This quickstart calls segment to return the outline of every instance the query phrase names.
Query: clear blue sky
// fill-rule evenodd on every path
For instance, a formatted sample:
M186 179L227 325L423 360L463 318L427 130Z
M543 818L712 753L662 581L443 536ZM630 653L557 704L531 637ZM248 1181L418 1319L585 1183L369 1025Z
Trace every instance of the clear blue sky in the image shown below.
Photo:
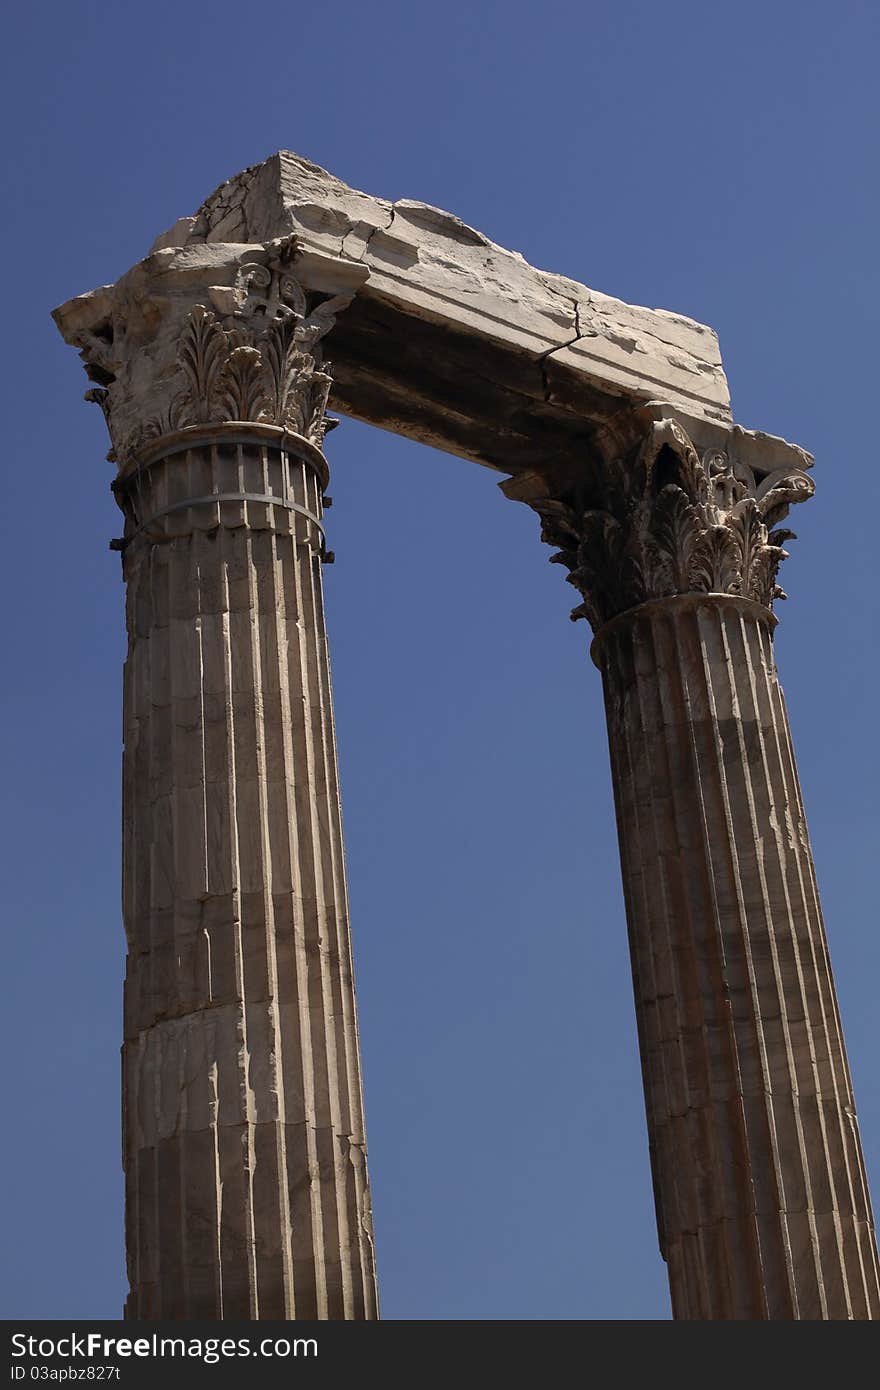
M718 329L739 422L793 438L816 453L817 499L799 510L776 648L788 696L871 1175L880 1191L880 1092L877 1085L877 678L878 6L867 3L627 3L413 3L92 3L37 0L10 13L1 97L6 154L5 351L4 633L2 827L6 960L3 1316L61 1318L119 1316L124 1291L118 1085L123 937L119 910L122 581L106 540L119 532L100 412L80 403L87 381L48 318L55 303L117 276L145 253L154 236L239 169L287 146L376 195L417 198L450 210L534 262L636 303L678 309ZM586 626L568 623L572 593L540 544L535 517L503 499L490 472L348 421L329 439L335 506L328 519L337 562L327 575L383 1313L389 1318L667 1319L666 1272L657 1252L599 677L588 659Z

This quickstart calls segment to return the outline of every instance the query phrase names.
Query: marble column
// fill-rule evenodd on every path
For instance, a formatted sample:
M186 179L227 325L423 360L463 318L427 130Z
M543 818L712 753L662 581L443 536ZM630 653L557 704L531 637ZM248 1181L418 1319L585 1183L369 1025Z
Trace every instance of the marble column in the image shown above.
M605 443L588 466L512 480L503 490L533 505L583 601L573 616L587 616L596 632L592 653L603 680L660 1246L667 1265L676 1319L870 1319L880 1317L877 1250L852 1090L786 710L773 659L773 600L783 596L775 580L790 532L775 529L790 505L812 494L810 475L787 469L761 476L725 450L698 451L677 421L648 416L635 447Z
M174 305L133 292L85 354L100 385L92 394L108 415L119 471L113 489L126 518L122 549L129 641L124 681L123 906L128 943L123 1060L123 1159L126 1179L127 1317L135 1319L374 1319L378 1314L331 686L322 594L323 508L328 472L322 448L330 377L321 367L319 344L341 302L306 294L293 272L294 246L288 241L237 268L233 284L203 292L184 281ZM144 378L151 350L137 341L151 301L163 317L162 362ZM164 407L150 416L146 404L162 388Z

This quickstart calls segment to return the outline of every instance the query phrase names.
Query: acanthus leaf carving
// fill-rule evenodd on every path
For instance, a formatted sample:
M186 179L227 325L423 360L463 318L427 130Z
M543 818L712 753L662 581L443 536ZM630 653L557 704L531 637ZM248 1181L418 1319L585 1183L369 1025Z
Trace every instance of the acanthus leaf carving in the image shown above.
M151 440L178 429L200 425L246 422L270 424L301 435L320 447L326 432L334 424L325 415L333 380L321 359L319 343L334 325L336 313L350 302L349 294L323 300L310 309L306 293L293 274L292 265L296 250L295 238L289 237L276 245L270 262L248 261L239 267L232 287L210 287L207 296L209 304L197 303L189 310L178 340L176 365L181 384L161 418L151 418L114 443L122 464ZM109 418L109 403L98 400Z
M178 366L187 383L175 408L175 416L180 425L207 424L214 418L221 392L221 380L228 368L228 336L219 324L215 314L202 305L197 303L190 312L178 349Z
M258 418L266 395L262 353L256 348L242 341L232 347L225 364L223 383L222 405L229 418L235 420L250 420Z
M286 419L299 433L304 433L309 419L307 403L311 381L316 369L315 359L307 350L308 335L301 320L291 315L275 320L267 331L265 342L267 374L267 405L264 411L264 418L276 423Z
M786 597L777 582L779 567L787 555L784 545L795 533L777 527L792 505L812 497L814 482L802 468L778 469L759 480L745 463L716 448L700 453L678 420L666 418L654 422L640 445L624 457L612 456L574 478L554 485L535 473L525 491L515 478L504 490L527 501L542 519L542 539L558 549L552 560L565 566L583 601L572 613L573 618L586 617L596 630L616 615L649 600L687 593L735 594L770 608L774 600Z

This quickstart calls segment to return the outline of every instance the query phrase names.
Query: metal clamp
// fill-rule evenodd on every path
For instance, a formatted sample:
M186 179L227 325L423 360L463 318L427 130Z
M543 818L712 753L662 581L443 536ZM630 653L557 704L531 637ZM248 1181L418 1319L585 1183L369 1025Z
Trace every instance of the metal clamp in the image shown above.
M240 493L214 493L172 504L156 513L143 523L127 538L114 538L109 543L112 550L124 550L143 532L164 516L196 506L228 502L250 502L277 506L304 516L316 526L321 536L321 550L322 558L326 558L333 553L326 551L326 545L324 529L320 519L300 504L272 494Z

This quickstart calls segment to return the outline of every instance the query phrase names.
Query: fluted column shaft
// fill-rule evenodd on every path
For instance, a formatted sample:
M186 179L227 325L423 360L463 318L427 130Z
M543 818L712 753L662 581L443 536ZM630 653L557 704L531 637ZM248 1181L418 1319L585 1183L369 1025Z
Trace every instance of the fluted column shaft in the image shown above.
M377 1306L331 688L322 599L320 524L325 462L316 446L276 428L241 427L184 432L121 478L116 490L128 518L125 564L129 642L124 699L124 914L128 940L123 1061L127 1255L131 1292L125 1312L130 1318L376 1318Z
M690 594L646 603L615 618L600 631L593 648L603 679L661 1250L669 1266L674 1317L706 1319L862 1319L880 1316L877 1254L852 1092L787 717L773 659L771 614L764 606L734 597Z

